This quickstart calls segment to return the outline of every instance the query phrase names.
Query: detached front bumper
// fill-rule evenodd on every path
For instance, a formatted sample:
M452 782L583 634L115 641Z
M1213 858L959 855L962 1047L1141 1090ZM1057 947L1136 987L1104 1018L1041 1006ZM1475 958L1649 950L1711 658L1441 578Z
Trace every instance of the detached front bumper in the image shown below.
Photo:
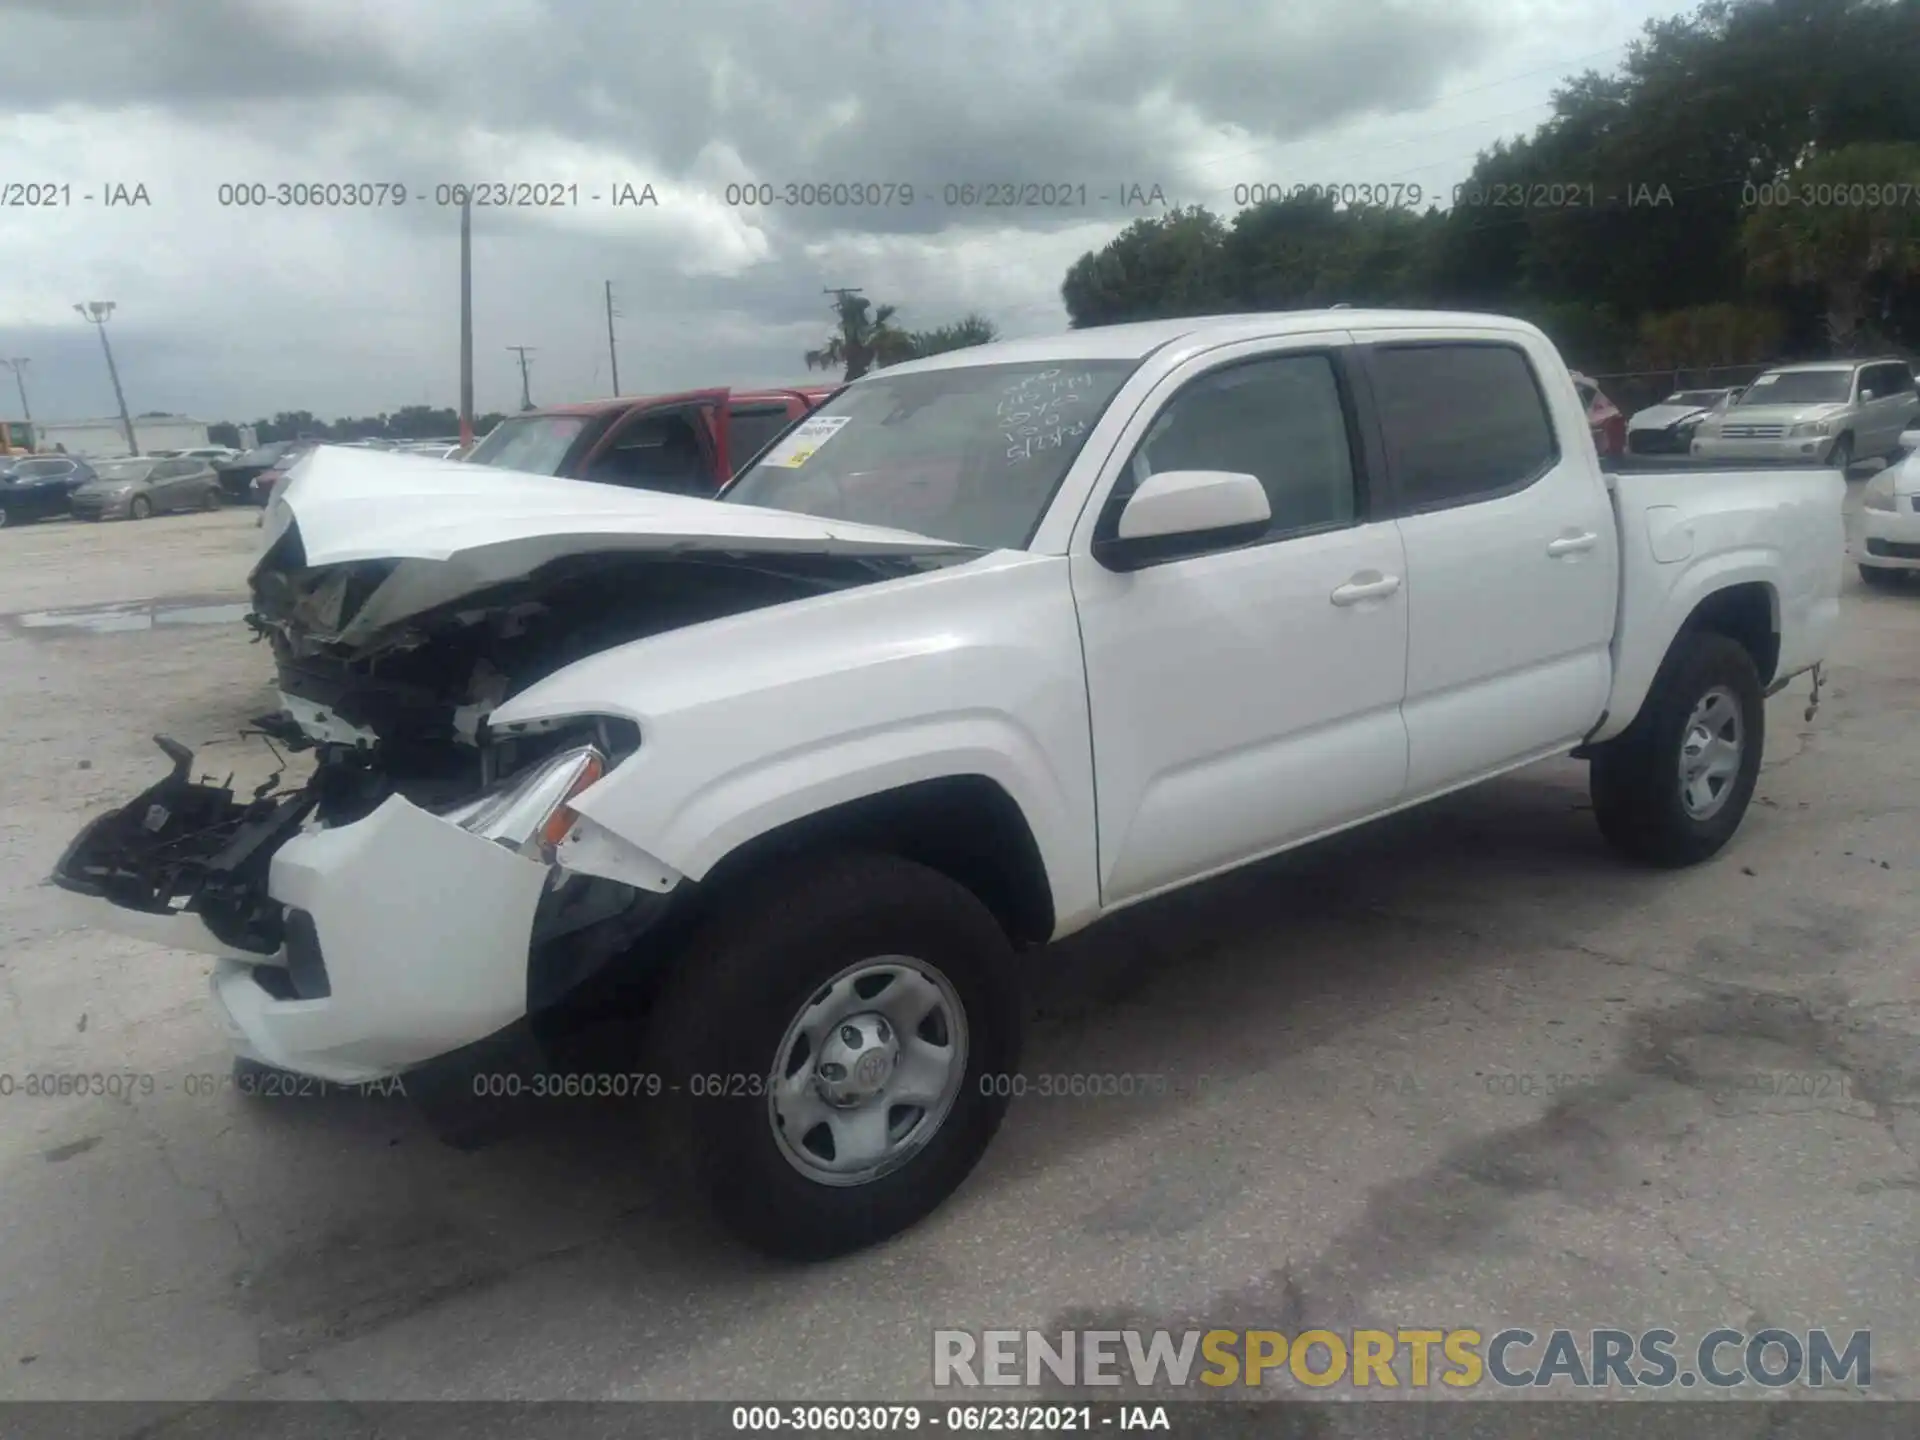
M94 821L78 836L51 878L69 895L82 923L218 958L211 986L230 1039L239 1055L284 1070L349 1085L392 1077L505 1030L527 1016L536 917L553 872L392 795L359 822L321 830L303 819L298 800L218 810L219 791L186 780L184 749L175 748L176 773L123 809ZM191 862L196 909L175 908L164 891L185 886L171 869L157 886L142 873L141 831L154 835L151 849L207 852Z

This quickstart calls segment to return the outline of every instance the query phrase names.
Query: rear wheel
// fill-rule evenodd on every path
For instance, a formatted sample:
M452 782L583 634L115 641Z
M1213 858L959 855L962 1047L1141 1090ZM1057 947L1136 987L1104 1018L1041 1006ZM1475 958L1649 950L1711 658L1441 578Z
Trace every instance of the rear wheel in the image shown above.
M223 498L222 491L215 485L209 488L203 498L202 508L207 511L217 511L222 508Z
M914 1224L944 1201L972 1171L1002 1120L1018 1051L1021 1014L1007 939L992 915L972 893L933 870L887 855L846 854L809 860L764 876L695 939L655 1020L677 1135L710 1207L738 1236L767 1253L796 1260L824 1258L878 1242Z
M143 520L149 518L153 512L151 502L146 496L135 496L129 503L129 518L135 520Z
M1751 800L1764 749L1764 695L1751 655L1735 641L1713 632L1690 632L1677 639L1638 716L1627 732L1597 749L1590 766L1590 786L1596 817L1604 835L1622 853L1648 864L1671 868L1699 863L1719 852L1737 829Z
M1890 568L1860 564L1858 568L1862 581L1871 588L1886 590L1900 588L1904 579L1903 572Z

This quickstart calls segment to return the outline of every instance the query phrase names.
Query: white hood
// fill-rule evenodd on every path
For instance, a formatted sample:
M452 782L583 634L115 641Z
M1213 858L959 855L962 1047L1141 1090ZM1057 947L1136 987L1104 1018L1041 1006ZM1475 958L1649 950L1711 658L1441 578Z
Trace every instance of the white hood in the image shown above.
M337 637L350 641L477 590L519 578L554 560L576 554L635 551L894 556L968 553L977 548L906 532L748 506L529 474L419 456L321 446L297 465L265 516L266 553L296 523L307 569L379 560L402 562Z

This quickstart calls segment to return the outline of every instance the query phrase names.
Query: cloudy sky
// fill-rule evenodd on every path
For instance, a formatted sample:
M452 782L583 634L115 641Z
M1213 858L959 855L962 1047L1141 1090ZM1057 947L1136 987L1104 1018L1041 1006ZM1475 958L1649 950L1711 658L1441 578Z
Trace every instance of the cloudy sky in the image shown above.
M536 402L610 394L602 282L614 285L623 392L804 380L803 354L830 332L825 286L860 286L918 329L980 310L1011 336L1065 328L1058 288L1067 265L1145 211L1125 199L1137 192L1232 213L1238 187L1267 182L1395 183L1444 199L1488 142L1532 128L1559 80L1589 68L1612 69L1646 21L1675 11L1669 0L638 0L1 0L0 184L70 185L70 205L0 208L0 358L29 357L29 398L40 419L107 416L114 400L97 340L73 302L115 300L111 336L130 408L240 421L293 408L329 417L458 400L458 210L436 204L437 187L463 181L574 185L577 204L474 212L475 396L479 410L518 408L519 372L508 345L530 345ZM870 208L728 205L728 185L823 183L913 186L916 203ZM222 185L387 184L405 203L360 210L223 206ZM947 185L1032 182L1071 188L1073 205L1025 210L946 204ZM104 206L114 185L145 188L147 206ZM11 377L0 373L0 418L19 415ZM658 204L615 206L621 186Z

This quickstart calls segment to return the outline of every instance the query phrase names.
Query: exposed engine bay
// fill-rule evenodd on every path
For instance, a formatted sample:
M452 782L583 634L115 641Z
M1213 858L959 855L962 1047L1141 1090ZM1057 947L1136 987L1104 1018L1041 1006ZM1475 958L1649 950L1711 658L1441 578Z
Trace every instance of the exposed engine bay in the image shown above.
M341 826L365 818L395 793L427 811L450 812L502 787L569 746L590 744L613 765L640 745L638 729L629 719L590 716L502 735L488 729L488 712L529 686L588 656L650 635L906 574L946 562L921 556L608 552L564 556L526 576L418 613L355 644L337 639L395 572L395 562L382 560L309 568L299 564L297 531L289 531L256 567L250 628L271 647L287 711L258 718L251 729L282 758L279 772L244 798L226 781L192 777L193 753L172 739L155 738L172 763L172 772L129 804L93 822L74 842L55 873L58 884L151 914L197 914L220 942L269 955L283 943L284 909L266 893L272 855L303 828Z

